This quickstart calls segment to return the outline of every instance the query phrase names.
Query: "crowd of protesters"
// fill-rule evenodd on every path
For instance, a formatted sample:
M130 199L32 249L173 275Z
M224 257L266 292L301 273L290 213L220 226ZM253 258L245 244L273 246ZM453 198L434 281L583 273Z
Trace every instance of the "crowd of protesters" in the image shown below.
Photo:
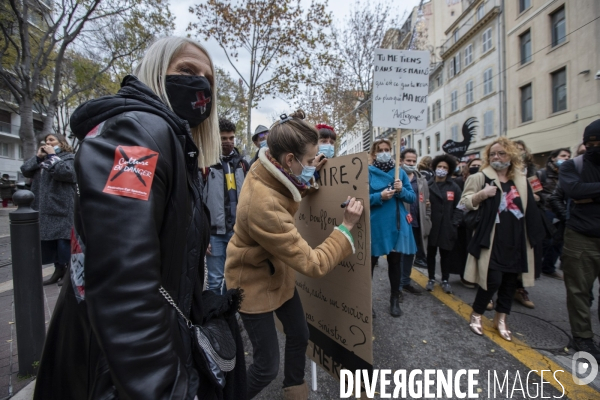
M235 146L236 123L216 116L217 85L211 56L202 45L188 38L166 37L151 45L133 74L124 78L120 92L82 104L71 117L71 127L80 144L77 155L61 135L48 134L35 155L20 167L25 177L30 177L40 215L43 261L55 264L55 272L45 283L63 285L49 328L37 379L34 399L124 398L167 399L252 399L277 377L280 357L274 315L280 320L285 334L283 399L306 400L309 394L304 375L309 330L294 280L294 271L321 278L355 250L351 230L363 213L363 204L350 196L342 221L317 248L312 248L298 233L293 220L302 198L318 190L319 171L335 154L337 134L331 125L309 125L302 110L282 116L269 127L259 125L251 138L257 154L246 158ZM494 324L503 340L513 340L507 321L514 299L529 308L535 307L526 289L541 275L564 280L574 348L600 358L600 351L592 340L590 308L593 283L600 273L600 123L599 119L586 128L573 160L569 148L552 150L543 169L537 169L526 143L501 137L483 149L480 156L460 160L449 154L421 158L415 149L403 149L397 166L389 139L375 140L369 151L369 195L371 222L371 272L381 256L387 258L391 316L400 317L404 292L420 297L425 292L410 281L413 266L424 268L429 278L424 290L453 294L450 275L459 275L461 285L474 290L469 328L476 335L483 335L482 315L495 309ZM239 323L245 327L253 349L251 366L246 368ZM0 186L4 206L11 184L4 176ZM438 252L442 273L436 272Z

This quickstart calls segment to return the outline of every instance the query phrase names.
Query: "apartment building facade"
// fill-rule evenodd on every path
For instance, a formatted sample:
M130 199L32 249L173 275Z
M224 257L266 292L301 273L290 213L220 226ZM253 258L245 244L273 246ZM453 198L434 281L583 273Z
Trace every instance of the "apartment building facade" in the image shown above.
M507 66L506 75L508 90L508 138L524 140L535 155L537 165L543 166L550 150L563 147L573 147L581 141L584 128L594 120L600 118L600 81L594 78L600 71L600 0L505 0L506 18Z
M443 144L446 140L463 141L462 128L466 120L472 117L476 118L478 127L473 138L466 156L479 157L482 150L497 137L506 133L505 102L505 83L503 73L504 36L502 0L476 0L474 1L463 1L465 7L463 12L454 23L449 26L446 31L447 40L443 45L440 53L444 63L444 72L445 76L442 106L445 111L444 130L436 132L435 136L425 135L425 140L435 141L436 145L432 155L437 155L443 152L438 142Z

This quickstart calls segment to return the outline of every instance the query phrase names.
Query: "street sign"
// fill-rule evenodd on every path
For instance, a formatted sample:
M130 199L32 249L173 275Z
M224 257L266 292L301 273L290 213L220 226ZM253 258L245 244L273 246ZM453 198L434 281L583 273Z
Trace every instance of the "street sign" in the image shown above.
M377 49L375 51L372 111L373 119L373 126L392 128L413 129L425 129L427 125L427 100L429 81L430 52L426 51L416 51Z

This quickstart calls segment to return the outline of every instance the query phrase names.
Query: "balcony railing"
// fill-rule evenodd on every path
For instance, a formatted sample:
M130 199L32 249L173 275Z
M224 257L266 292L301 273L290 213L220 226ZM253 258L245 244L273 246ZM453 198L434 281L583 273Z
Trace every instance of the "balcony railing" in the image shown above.
M451 32L448 33L448 38L444 43L441 48L440 54L443 54L462 38L475 26L482 20L486 18L496 7L500 8L501 6L502 0L487 0L479 6L475 7L469 11L469 15L463 18L462 19L461 25L456 28Z

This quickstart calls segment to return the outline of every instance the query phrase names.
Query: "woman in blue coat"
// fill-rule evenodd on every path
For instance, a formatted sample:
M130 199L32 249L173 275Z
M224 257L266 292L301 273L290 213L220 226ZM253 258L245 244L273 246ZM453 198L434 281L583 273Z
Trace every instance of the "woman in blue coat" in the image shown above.
M391 156L391 142L385 138L374 142L370 154L372 163L369 167L369 185L371 216L371 257L372 271L379 257L387 254L389 280L391 285L390 312L393 317L399 317L402 313L399 306L401 293L399 289L402 268L411 269L417 248L410 223L410 215L403 203L411 204L415 201L416 197L406 173L400 169L400 179L395 180L395 164Z

